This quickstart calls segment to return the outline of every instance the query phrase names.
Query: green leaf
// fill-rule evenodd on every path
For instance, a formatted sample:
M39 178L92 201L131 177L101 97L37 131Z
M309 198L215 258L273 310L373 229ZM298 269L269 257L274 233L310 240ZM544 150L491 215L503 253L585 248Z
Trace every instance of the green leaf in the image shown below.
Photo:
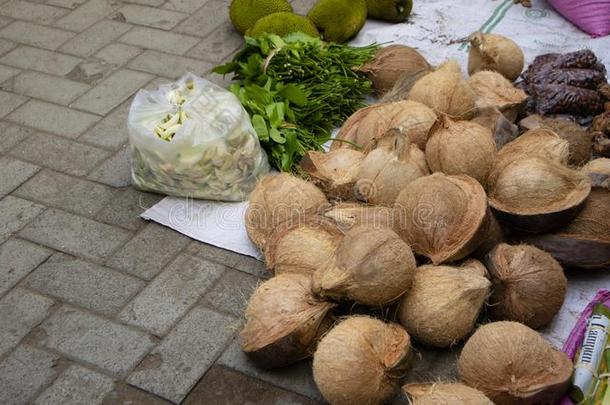
M292 83L285 85L280 90L279 94L291 102L299 106L304 106L308 103L308 98L306 92L297 85Z
M251 117L251 122L258 136L261 141L268 141L269 137L269 131L266 123L264 119L261 115L256 114Z
M282 134L277 128L272 127L269 132L270 136L271 139L276 142L280 144L284 144L286 141L285 137Z
M235 62L229 62L225 64L217 66L212 70L215 73L225 75L229 73L234 72L238 69L239 65Z
M280 127L284 121L285 114L284 113L284 104L276 102L266 106L266 110L267 114L271 127L276 128Z

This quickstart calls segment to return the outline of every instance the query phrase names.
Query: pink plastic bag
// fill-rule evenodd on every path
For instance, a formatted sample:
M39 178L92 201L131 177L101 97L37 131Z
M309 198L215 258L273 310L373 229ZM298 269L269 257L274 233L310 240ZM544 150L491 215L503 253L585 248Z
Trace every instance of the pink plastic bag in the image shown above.
M549 3L562 15L582 30L588 33L593 37L600 37L610 34L610 0L549 0Z

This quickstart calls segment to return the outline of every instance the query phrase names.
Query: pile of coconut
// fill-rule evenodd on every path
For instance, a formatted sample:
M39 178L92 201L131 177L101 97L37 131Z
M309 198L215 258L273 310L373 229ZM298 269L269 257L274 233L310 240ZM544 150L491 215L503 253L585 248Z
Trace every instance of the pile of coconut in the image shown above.
M264 254L271 277L256 289L249 301L240 337L241 349L262 368L282 367L313 356L314 382L330 404L381 404L402 392L415 404L518 404L553 403L566 393L572 371L571 361L535 331L548 326L563 305L567 284L564 268L607 269L610 264L610 160L592 159L586 132L573 122L530 116L519 122L528 96L512 84L523 68L523 54L516 44L503 36L474 34L469 63L470 77L466 79L454 60L433 68L413 49L401 46L386 47L376 58L384 63L368 67L382 100L353 114L345 123L328 153L309 152L301 164L306 179L288 174L269 175L260 182L252 194L245 221L249 237ZM459 380L400 385L414 360L412 343L437 348L463 347L458 362ZM381 319L348 311L355 306L396 309Z

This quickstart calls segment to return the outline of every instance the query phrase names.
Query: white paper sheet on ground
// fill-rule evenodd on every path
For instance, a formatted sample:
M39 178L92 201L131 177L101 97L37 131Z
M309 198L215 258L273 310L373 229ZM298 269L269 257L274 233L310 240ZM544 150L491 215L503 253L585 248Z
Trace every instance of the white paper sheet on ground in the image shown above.
M468 51L462 40L476 30L499 33L511 37L523 48L528 63L538 54L553 52L566 52L586 48L592 49L603 61L610 71L610 37L592 39L561 17L544 1L533 1L533 7L529 9L513 4L513 0L418 0L409 22L401 24L391 24L369 21L352 44L357 45L392 42L408 45L419 49L431 63L438 64L448 58L458 59L465 72ZM142 214L143 218L153 220L200 241L261 259L260 253L248 239L243 221L243 215L248 203L221 203L168 197ZM593 273L584 273L577 277L571 275L568 297L560 313L545 333L556 346L561 346L580 312L599 288L610 286L610 275L601 275Z

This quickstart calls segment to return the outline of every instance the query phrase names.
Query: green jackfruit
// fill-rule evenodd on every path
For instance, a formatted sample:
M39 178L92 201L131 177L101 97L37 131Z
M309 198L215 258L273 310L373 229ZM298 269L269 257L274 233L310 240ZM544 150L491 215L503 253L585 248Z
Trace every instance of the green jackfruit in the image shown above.
M302 32L313 37L319 37L320 35L316 27L309 18L288 12L280 12L276 13L273 13L258 20L254 26L246 32L246 35L254 37L267 33L274 34L281 36L294 32Z
M230 18L236 30L242 34L244 34L248 29L252 28L259 19L273 13L280 12L292 12L293 10L291 4L286 0L232 0L230 7Z
M366 0L319 0L310 11L308 16L314 23L322 35L322 38L326 41L342 43L355 36L361 29L365 23L367 15L367 11Z
M368 16L370 18L388 21L397 23L406 21L412 10L413 4L412 0L367 0Z

